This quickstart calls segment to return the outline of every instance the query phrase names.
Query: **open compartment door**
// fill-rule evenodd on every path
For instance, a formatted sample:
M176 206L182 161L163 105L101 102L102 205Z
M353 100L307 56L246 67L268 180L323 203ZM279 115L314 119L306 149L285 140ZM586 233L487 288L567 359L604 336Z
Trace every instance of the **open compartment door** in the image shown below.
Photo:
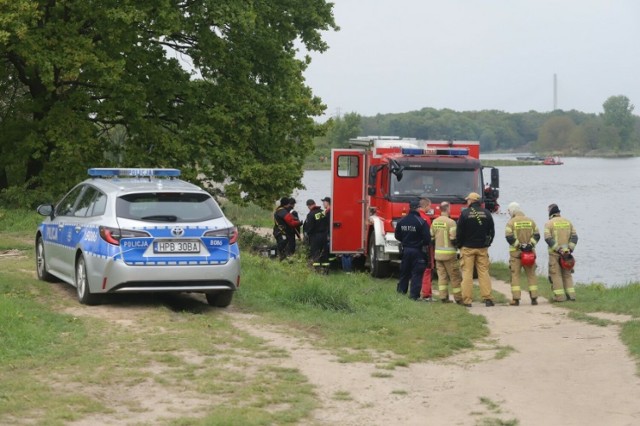
M365 190L366 186L365 165L366 156L364 150L354 149L333 149L332 154L332 207L331 211L330 252L335 253L363 253L366 244L365 235L366 227L364 222L365 216L366 195Z

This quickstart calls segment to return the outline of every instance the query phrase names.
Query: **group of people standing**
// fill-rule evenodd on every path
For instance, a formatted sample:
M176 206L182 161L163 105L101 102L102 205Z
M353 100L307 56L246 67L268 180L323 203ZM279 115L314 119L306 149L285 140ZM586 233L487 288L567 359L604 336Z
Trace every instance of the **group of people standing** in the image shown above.
M309 211L303 223L298 214L294 209L296 202L295 198L283 197L274 213L274 222L273 235L276 240L277 250L280 260L284 260L295 253L297 245L296 240L302 240L303 235L308 242L310 260L313 267L319 272L327 273L329 269L329 241L331 198L327 197L321 199L324 209L316 204L314 200L310 199L305 202Z
M455 302L466 307L472 307L474 270L477 275L481 299L487 307L494 306L489 268L490 263L488 250L495 236L495 225L490 211L482 207L480 194L472 192L466 198L467 208L462 211L457 222L449 217L450 205L447 201L440 204L441 215L431 223L425 217L431 202L425 198L410 202L410 212L396 225L395 236L402 246L401 268L397 291L403 294L409 293L410 299L432 301L430 281L425 295L425 276L432 273L426 268L430 263L430 253L433 253L438 277L439 298L444 303L452 302L449 298L449 284ZM521 298L520 277L521 269L525 270L532 305L537 305L538 289L535 271L535 247L541 237L535 221L525 215L517 201L507 207L510 218L505 228L505 237L509 245L512 299L510 305L519 306ZM575 301L575 291L571 274L574 263L572 254L578 240L577 232L570 221L560 216L560 209L555 203L548 207L549 219L544 228L544 237L549 253L549 279L552 285L555 301L560 302L566 300Z

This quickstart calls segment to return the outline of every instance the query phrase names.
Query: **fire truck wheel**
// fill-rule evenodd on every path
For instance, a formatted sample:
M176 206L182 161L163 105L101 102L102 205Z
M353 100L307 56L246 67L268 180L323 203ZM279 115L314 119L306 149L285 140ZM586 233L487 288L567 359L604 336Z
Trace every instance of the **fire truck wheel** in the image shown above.
M374 237L370 238L368 258L371 276L375 278L387 278L390 274L390 261L383 261L379 260L379 252L380 248L375 245Z

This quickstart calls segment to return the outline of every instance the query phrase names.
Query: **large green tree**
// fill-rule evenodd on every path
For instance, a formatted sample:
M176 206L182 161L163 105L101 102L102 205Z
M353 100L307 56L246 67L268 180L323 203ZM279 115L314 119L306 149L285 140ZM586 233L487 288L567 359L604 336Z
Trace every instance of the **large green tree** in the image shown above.
M620 143L620 149L632 149L634 142L632 137L634 132L634 120L633 113L634 107L626 96L610 96L603 104L603 111L602 118L605 124L615 130L619 137Z
M0 187L6 199L24 199L24 194L57 195L84 174L89 166L181 167L187 178L224 183L227 196L238 201L240 197L266 206L301 184L302 163L317 129L312 117L320 115L325 107L304 83L303 72L309 63L308 51L323 51L327 48L320 31L335 29L331 3L321 0L296 1L285 0L0 0L0 178Z

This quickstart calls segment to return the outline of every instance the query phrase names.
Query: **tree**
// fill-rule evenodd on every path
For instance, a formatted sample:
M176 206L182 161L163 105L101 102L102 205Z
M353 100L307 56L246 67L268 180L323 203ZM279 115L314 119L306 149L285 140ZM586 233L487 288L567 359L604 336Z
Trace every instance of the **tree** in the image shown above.
M611 96L603 103L603 112L602 117L605 125L610 126L617 130L620 141L620 149L630 149L632 146L632 137L634 129L634 120L633 113L634 107L626 96Z
M332 13L333 4L320 0L302 2L217 0L159 2L155 0L125 0L114 2L87 0L0 0L0 90L0 136L0 188L6 196L29 189L33 197L58 195L85 174L88 166L180 167L187 179L225 182L226 195L236 201L253 201L264 206L272 206L273 200L301 185L303 157L312 149L312 139L318 128L311 117L321 115L325 107L304 83L303 72L310 62L309 56L301 56L299 48L322 52L327 48L320 31L336 29ZM183 58L191 62L193 66L182 66Z
M570 137L576 126L572 119L565 115L550 117L542 126L539 132L538 139L535 145L535 150L539 152L547 152L560 151L568 149L570 145Z
M328 138L332 147L347 147L349 139L359 136L361 131L360 122L361 116L354 112L345 114L343 117L337 117L329 121L331 121L327 135Z

